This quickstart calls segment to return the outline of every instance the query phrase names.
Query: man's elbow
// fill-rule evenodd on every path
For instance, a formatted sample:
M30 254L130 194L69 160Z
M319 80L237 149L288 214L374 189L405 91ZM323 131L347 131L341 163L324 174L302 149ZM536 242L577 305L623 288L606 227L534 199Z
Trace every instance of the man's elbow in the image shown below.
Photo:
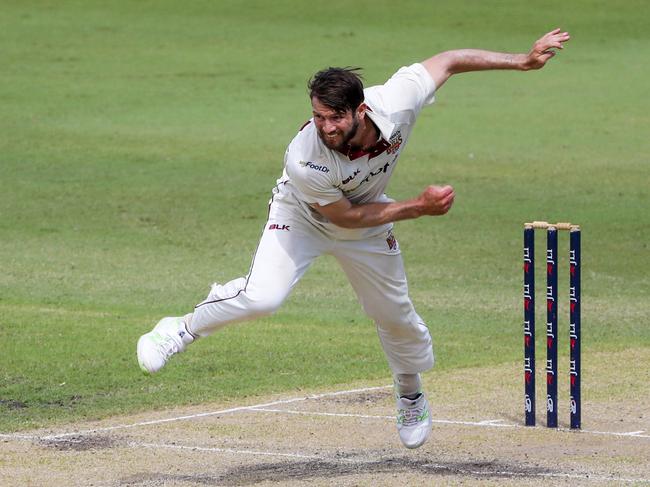
M446 51L435 55L423 62L422 64L427 70L434 81L437 89L439 89L449 78L454 73L453 68L455 60L455 55L453 51Z
M358 207L351 206L348 210L329 215L330 222L339 227L349 229L361 228L365 227L365 216L363 211Z
M351 229L364 227L365 212L357 205L353 205L346 200L343 200L326 206L312 205L317 211L331 223L342 228Z
M347 229L361 228L360 222L356 218L347 216L335 216L337 217L330 218L330 222L339 227Z

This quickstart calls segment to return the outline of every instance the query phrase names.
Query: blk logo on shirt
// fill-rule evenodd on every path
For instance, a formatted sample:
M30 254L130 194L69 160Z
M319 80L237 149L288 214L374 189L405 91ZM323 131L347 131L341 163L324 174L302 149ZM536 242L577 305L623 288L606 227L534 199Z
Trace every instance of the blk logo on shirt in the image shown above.
M289 225L281 224L270 224L268 228L270 230L283 230L290 231L290 227Z

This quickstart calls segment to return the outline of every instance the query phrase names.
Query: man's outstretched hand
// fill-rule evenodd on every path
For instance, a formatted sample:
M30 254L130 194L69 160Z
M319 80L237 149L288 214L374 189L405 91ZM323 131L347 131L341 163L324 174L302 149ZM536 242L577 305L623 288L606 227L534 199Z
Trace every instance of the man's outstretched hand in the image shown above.
M539 69L543 67L549 59L555 55L555 49L563 49L563 44L569 40L570 36L568 32L561 32L561 28L557 28L543 36L534 43L532 48L528 54L524 65L526 70Z
M430 185L417 198L422 216L423 215L443 215L447 213L454 201L455 193L451 186L440 186Z

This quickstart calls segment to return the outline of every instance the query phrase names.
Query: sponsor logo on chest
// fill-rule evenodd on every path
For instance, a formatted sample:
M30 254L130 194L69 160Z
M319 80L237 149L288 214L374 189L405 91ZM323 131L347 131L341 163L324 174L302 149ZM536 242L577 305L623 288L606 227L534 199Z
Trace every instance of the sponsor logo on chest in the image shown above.
M320 165L313 162L307 161L298 161L301 166L325 173L329 173L330 169L328 167L324 165Z
M367 183L373 180L378 176L383 175L388 175L391 171L393 165L397 159L397 155L393 155L390 159L376 160L380 164L370 168L366 166L365 171L362 166L353 169L351 173L341 181L341 189L346 193L356 190Z

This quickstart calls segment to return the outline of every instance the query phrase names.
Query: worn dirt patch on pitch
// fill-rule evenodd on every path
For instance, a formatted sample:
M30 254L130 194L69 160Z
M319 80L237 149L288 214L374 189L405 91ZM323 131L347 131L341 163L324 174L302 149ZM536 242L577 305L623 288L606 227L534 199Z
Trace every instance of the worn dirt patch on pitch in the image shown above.
M191 475L167 475L135 476L122 480L129 485L146 485L158 483L166 485L170 483L188 482L203 485L218 485L226 487L238 487L268 482L280 483L329 479L332 485L339 485L338 479L355 476L371 476L375 478L387 475L393 476L397 475L412 474L441 477L469 474L487 479L504 479L546 475L553 475L550 470L531 467L524 468L496 462L483 462L451 463L444 465L436 465L423 460L416 460L400 457L393 457L374 462L367 462L359 464L345 464L321 461L285 462L264 463L251 467L231 469L219 476Z
M393 391L389 389L390 390L386 390L367 392L356 394L336 396L323 398L322 401L327 402L346 405L350 404L359 405L373 405L389 399L393 399L394 395Z
M75 451L98 450L112 448L123 442L119 438L114 435L105 435L90 434L86 435L74 435L62 438L48 439L40 440L39 445L61 451Z
M336 478L347 477L352 475L373 476L391 475L411 473L429 476L442 476L472 473L479 475L494 478L506 478L514 476L527 476L533 474L548 473L546 469L532 468L521 468L494 462L478 463L474 462L460 463L450 463L443 465L432 464L426 460L417 460L401 457L392 457L373 462L367 462L356 464L347 464L317 461L305 462L295 462L288 464L268 463L245 469L235 469L226 473L219 481L223 486L239 486L255 484L267 481L274 482L281 482L301 480L310 480L327 478L336 484Z

